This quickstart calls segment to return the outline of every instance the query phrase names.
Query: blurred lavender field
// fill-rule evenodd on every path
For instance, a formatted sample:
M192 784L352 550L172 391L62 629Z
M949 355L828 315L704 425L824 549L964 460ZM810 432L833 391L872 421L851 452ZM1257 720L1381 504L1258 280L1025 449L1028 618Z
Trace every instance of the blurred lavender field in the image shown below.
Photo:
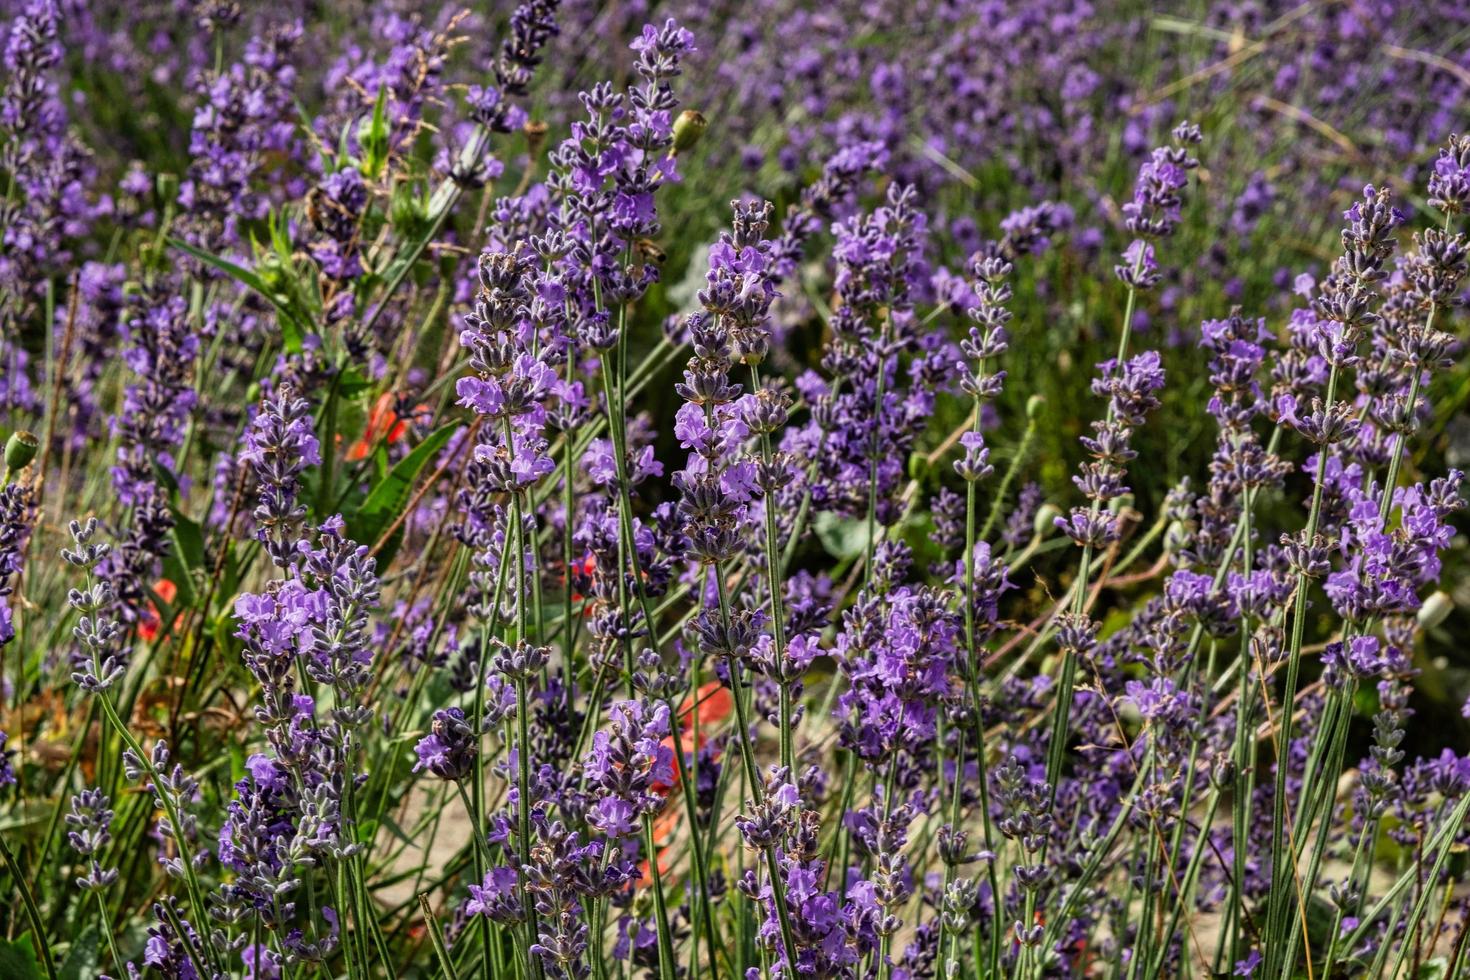
M1470 366L1464 355L1470 192L1470 9L1461 3L807 2L304 2L5 0L0 85L0 859L0 978L428 977L545 980L1470 977L1470 596L1461 469L1470 459Z

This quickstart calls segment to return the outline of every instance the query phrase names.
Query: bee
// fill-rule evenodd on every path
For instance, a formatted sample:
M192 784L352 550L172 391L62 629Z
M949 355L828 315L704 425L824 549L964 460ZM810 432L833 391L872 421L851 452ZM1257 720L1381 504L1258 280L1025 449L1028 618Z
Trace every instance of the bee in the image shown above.
M656 266L661 266L667 261L667 253L658 245L649 238L640 238L635 242L634 255L634 261L635 267L640 268L647 262L651 262Z
M323 209L323 200L324 194L320 187L314 185L308 192L305 199L305 214L312 227L319 231L325 228L325 215Z
M537 155L546 138L549 128L546 122L538 120L529 120L523 125L522 130L527 140L528 146L533 157Z

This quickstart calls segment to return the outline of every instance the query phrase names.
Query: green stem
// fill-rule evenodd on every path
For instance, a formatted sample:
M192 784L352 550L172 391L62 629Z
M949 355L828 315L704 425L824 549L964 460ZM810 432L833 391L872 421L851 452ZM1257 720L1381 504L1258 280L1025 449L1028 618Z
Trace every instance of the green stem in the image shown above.
M782 765L795 778L794 739L792 712L791 679L787 675L784 599L782 595L781 561L777 544L778 536L773 494L767 493L763 503L767 584L772 624L772 635L778 675L780 756ZM774 461L770 433L762 431L758 437L764 466L770 468ZM758 366L752 361L750 368L753 390L757 395L762 390Z
M151 758L119 718L106 693L98 693L97 699L110 723L147 772L173 831L172 838L177 846L186 884L194 914L198 922L201 936L207 935L209 918L193 862L193 852L186 838L183 822L170 793L163 788L161 775L154 768ZM211 946L205 941L205 953L212 966L218 967ZM189 944L185 941L184 945L188 950Z
M716 952L718 948L710 905L705 851L698 829L697 817L698 809L694 786L695 778L690 765L686 765L679 733L679 715L671 701L666 703L674 729L674 758L690 833L691 863L695 878L695 890L690 897L692 913L699 918L707 946L711 976L717 978ZM698 685L696 679L690 712L694 722L694 744L693 757L697 762L698 746ZM691 939L691 974L697 978L699 974L698 947L699 937L695 934ZM651 851L650 860L657 862Z
M1287 807L1287 783L1290 767L1287 760L1293 735L1293 710L1298 684L1310 579L1303 569L1297 576L1292 630L1287 659L1287 671L1276 747L1277 769L1274 788L1271 855L1272 893L1267 924L1266 948L1267 964L1266 976L1276 976L1281 962L1288 956L1279 934L1285 929L1295 899L1294 887L1289 878L1288 856L1295 854L1288 842ZM1311 505L1304 536L1308 545L1315 540L1321 512L1328 454L1325 446L1319 448ZM1340 369L1334 364L1329 372L1324 411L1330 413L1334 404Z
M427 894L419 893L418 899L425 922L427 932L444 976L446 980L459 980L459 975L454 967L441 929L433 912Z
M891 315L886 315L879 340L872 421L874 428L869 447L869 477L864 574L865 583L871 580L876 540L876 518L878 469L880 446L880 435L879 424L884 415L882 408L885 394L888 340L891 326Z
M949 960L954 957L959 939L959 933L950 929L944 914L944 903L955 880L955 865L945 861L944 882L939 901L939 917L940 931L939 956L941 971L947 968L946 947L950 949ZM962 792L965 758L964 726L959 726L956 736L955 762L956 770L952 783L950 804L949 823L952 833L960 832L962 817ZM942 774L942 756L936 755L936 762Z
M1050 797L1054 805L1060 779L1068 737L1071 703L1074 694L1076 670L1076 655L1071 651L1063 651L1063 659L1051 729L1046 771ZM1093 550L1091 544L1083 544L1075 581L1071 610L1074 615L1081 615L1085 608ZM1130 284L1127 293L1121 335L1116 356L1117 363L1121 366L1126 357L1131 335L1131 328L1137 297L1137 289ZM1134 264L1135 280L1142 267L1143 249ZM1091 510L1094 519L1101 510L1101 500L1094 499ZM1106 417L1108 423L1114 420L1115 412L1110 402ZM1046 851L1045 844L1041 855L1044 860Z
M749 708L745 700L739 662L733 657L727 661L735 711L737 716L738 733L745 774L750 786L752 799L758 804L764 801L764 787L760 780L750 733ZM780 874L780 865L774 846L764 849L785 952L789 963L793 963L797 948L785 894L785 884ZM725 630L729 629L729 600L718 562L713 567L716 578L721 617Z
M978 540L988 540L991 532L998 521L1011 487L1021 468L1028 456L1035 439L1038 422L1034 419L1028 419L1021 441L1003 476L987 514L985 522L978 534ZM977 417L976 428L979 429Z
M101 930L106 937L108 947L115 969L120 974L125 972L124 962L118 950L112 925L103 890L99 888L95 893L100 913L99 924Z
M4 834L0 834L0 854L8 868L17 890L21 897L25 912L35 936L38 952L47 976L51 980L56 980L57 975L46 931L27 879L5 840ZM104 908L103 929L108 927Z
M981 692L981 666L975 632L975 596L974 555L977 542L985 537L977 532L976 524L977 486L975 481L966 481L966 539L964 557L964 615L966 646L965 678L978 739L977 752L981 817L985 849L993 854L995 849L988 789L988 765ZM1001 906L1003 899L994 858L986 861L994 909L987 964L992 974L999 970ZM974 402L974 431L978 431L980 423L980 400ZM963 772L956 772L956 796ZM964 760L962 752L957 763L963 767ZM992 508L991 519L996 511Z
M1435 881L1440 877L1449 858L1456 836L1463 828L1465 820L1470 814L1470 793L1466 793L1425 850L1435 852L1435 859L1428 880ZM1356 948L1373 924L1397 899L1402 892L1419 879L1420 869L1415 865L1402 874L1390 888L1364 916L1357 927L1344 943L1346 949ZM1421 917L1429 899L1431 889L1425 889L1420 896L1410 919L1411 927Z
M519 825L518 830L519 860L521 868L531 867L531 839L529 759L529 703L527 678L518 675L516 682L518 745L516 764L518 791L518 809ZM528 889L523 884L521 891L527 926L528 952L529 957L529 944L534 943L538 934L534 901ZM540 971L536 960L531 958L532 975L539 975Z
M675 980L675 961L661 870L658 866L658 855L653 836L651 815L645 814L643 818L644 841L651 874L653 880L659 955L659 970L661 980Z
M1154 914L1154 901L1159 890L1155 883L1159 857L1160 843L1146 832L1142 836L1142 844L1148 850L1143 881L1143 896L1141 913L1138 918L1133 947L1130 953L1128 979L1133 980L1138 976L1139 964L1152 959L1148 954L1153 931L1150 927ZM1149 829L1153 829L1152 819Z

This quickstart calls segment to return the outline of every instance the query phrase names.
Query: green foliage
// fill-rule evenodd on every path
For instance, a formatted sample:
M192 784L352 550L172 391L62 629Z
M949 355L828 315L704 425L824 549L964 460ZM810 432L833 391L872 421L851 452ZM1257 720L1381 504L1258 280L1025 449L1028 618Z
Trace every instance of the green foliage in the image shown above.
M272 304L278 312L284 347L288 352L299 353L303 347L303 340L309 331L307 324L313 321L302 306L298 276L289 255L283 257L276 251L257 254L261 264L258 272L248 269L224 258L207 253L175 238L170 238L169 243L172 247L223 272L253 290Z
M14 940L0 940L0 977L4 977L8 980L42 980L45 974L30 933L26 932Z
M355 540L372 545L378 543L383 535L404 513L411 499L415 484L424 469L462 426L460 422L451 422L435 430L385 474L374 486L362 503L347 518L349 532ZM385 566L391 562L402 537L400 528L383 545L380 560Z

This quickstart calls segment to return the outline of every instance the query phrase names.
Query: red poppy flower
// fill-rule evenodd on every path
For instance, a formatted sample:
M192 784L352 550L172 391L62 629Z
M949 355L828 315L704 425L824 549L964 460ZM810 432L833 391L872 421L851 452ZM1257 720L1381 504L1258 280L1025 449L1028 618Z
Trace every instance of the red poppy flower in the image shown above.
M158 635L161 625L161 615L155 603L150 598L144 613L138 624L138 633L145 641L152 642ZM167 603L172 604L177 597L177 586L169 579L160 579L154 583L152 591ZM182 616L175 618L174 628L178 626Z
M678 712L680 732L680 749L686 756L693 755L704 743L707 729L717 726L732 714L733 706L731 691L718 681L712 681L702 686L693 696L687 697ZM664 845L669 841L684 815L683 806L667 807L653 822L653 837L656 845ZM670 792L678 786L679 770L675 766L672 784L654 783L652 789L666 798ZM669 847L659 846L658 856L660 873L667 871L669 864ZM640 865L640 887L650 884L648 860L644 860ZM673 736L664 739L663 744L672 749L674 745Z
M395 412L396 398L392 392L385 392L376 399L369 415L368 423L362 436L351 447L347 455L349 461L365 460L374 450L381 440L391 445L401 439L407 432L409 423L407 419L399 417ZM427 406L422 404L415 407L414 414L428 411Z

